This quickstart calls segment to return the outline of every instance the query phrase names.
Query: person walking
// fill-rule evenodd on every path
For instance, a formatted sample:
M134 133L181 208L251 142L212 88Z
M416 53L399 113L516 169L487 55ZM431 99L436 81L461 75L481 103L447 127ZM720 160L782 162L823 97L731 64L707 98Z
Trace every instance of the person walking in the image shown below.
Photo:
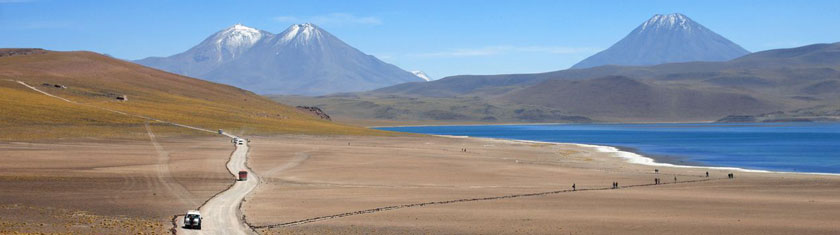
M706 175L707 179L709 176L709 172L707 170Z
M573 191L576 191L576 184L573 183L572 187Z

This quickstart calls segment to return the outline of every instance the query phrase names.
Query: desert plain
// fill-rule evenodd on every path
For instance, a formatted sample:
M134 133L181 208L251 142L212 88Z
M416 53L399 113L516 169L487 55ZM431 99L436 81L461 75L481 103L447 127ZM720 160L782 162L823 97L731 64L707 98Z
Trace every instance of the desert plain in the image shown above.
M580 145L518 142L503 140L412 135L396 136L356 136L281 135L277 136L251 136L248 164L261 179L260 186L246 198L241 207L244 217L258 234L368 234L373 233L446 234L840 234L840 177L829 175L748 172L701 168L656 167L629 163L611 153ZM173 216L195 208L234 182L224 165L234 148L227 137L156 137L147 139L111 141L72 141L0 142L0 233L163 234L171 232ZM654 185L654 178L660 178L663 184ZM619 188L612 189L612 182L619 182ZM727 173L735 173L735 179L728 179Z

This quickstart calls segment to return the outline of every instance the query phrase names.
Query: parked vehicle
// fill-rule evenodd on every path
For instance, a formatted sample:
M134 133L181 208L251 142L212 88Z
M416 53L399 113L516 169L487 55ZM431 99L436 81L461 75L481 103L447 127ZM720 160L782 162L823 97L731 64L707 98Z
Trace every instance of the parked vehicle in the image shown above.
M237 180L242 181L246 181L247 179L248 172L246 171L239 171L239 179Z
M223 134L223 130L221 129L219 129L218 132L218 134Z
M190 228L201 229L202 222L202 218L200 212L197 210L190 210L185 214L184 219L184 227L186 228Z

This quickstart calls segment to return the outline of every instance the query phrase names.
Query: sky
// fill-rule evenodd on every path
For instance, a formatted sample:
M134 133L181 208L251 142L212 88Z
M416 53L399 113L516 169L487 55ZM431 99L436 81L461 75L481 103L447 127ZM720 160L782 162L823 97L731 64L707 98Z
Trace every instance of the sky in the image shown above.
M499 1L435 0L417 1L232 1L172 1L0 0L0 48L33 47L64 51L71 50L85 50L108 54L117 58L132 60L153 56L168 56L185 51L214 33L238 23L275 33L281 32L292 24L310 22L316 24L355 48L407 70L422 70L434 79L461 74L495 74L544 72L565 69L581 60L610 46L655 14L681 13L750 51L795 47L816 43L831 43L840 41L840 1L746 1Z

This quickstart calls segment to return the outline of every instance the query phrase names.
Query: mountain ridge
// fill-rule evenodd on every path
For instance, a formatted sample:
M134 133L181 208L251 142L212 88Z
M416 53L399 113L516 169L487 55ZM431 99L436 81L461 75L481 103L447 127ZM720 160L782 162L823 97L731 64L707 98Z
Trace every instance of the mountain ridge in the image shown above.
M692 62L672 63L649 66L602 66L584 69L570 69L536 74L468 75L451 76L429 82L400 84L367 92L307 99L301 98L277 97L276 100L293 101L299 105L324 105L326 113L335 113L335 119L369 117L368 113L390 110L402 110L422 104L425 110L437 110L451 112L450 117L464 117L456 121L480 121L487 120L508 122L536 120L532 118L526 119L508 111L539 113L555 113L565 116L584 116L593 120L615 122L648 122L655 121L678 122L713 121L729 115L756 115L781 111L799 110L824 105L835 107L840 104L840 42L755 52L726 62ZM518 107L510 110L502 109L477 110L464 108L473 105L499 107ZM643 84L635 87L648 88L630 92L615 84ZM396 117L407 120L426 120L420 115L404 115ZM558 116L541 116L548 117L540 120L565 122L569 119L551 119ZM660 102L650 97L672 100L678 105ZM621 101L639 100L638 104L618 105ZM355 110L347 110L338 104L350 105ZM611 76L623 77L627 79L602 79ZM394 116L379 115L388 120ZM738 109L726 109L731 106Z

